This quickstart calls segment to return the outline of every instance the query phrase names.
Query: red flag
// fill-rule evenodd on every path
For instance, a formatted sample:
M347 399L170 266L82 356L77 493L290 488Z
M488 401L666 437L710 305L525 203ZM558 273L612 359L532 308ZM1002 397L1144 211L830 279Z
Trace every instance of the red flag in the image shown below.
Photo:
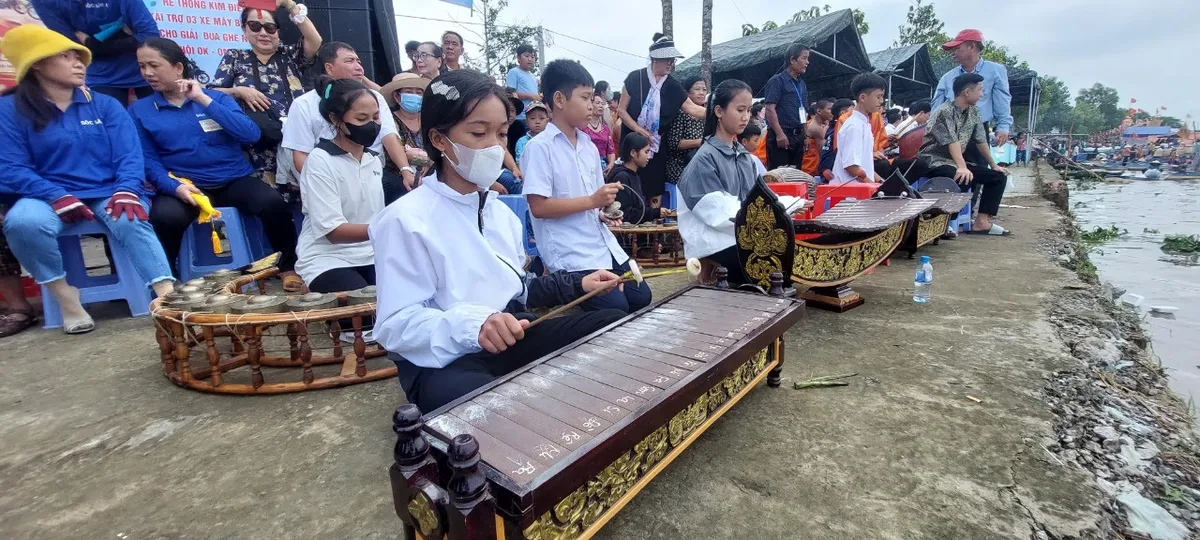
M1135 98L1131 98L1130 101L1130 103L1137 103L1137 100Z
M1161 106L1160 109L1165 111L1166 109L1167 111L1167 107L1165 106Z
M249 8L265 10L272 12L278 8L277 3L273 0L241 0L240 2L244 8Z

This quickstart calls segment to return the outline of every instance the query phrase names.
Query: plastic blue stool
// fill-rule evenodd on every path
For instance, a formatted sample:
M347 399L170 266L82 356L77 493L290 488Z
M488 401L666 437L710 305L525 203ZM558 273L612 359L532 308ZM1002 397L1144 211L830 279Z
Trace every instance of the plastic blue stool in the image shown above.
M210 240L212 224L193 223L184 234L180 252L179 269L181 280L186 281L200 277L221 269L238 269L249 265L255 260L252 250L253 243L247 233L247 229L239 212L233 207L221 207L216 209L223 214L219 221L223 223L226 237L229 244L230 256L220 256L213 253Z
M524 247L528 256L533 257L539 256L532 230L531 223L531 216L527 200L524 195L498 195L498 199L511 209L522 222Z
M248 215L242 217L242 223L249 241L251 254L253 260L257 260L267 256L275 251L267 238L261 220L256 216Z
M969 199L958 215L956 223L958 232L968 232L972 230L973 216L973 208L970 200Z
M96 220L69 225L64 228L57 239L68 283L79 289L81 301L84 305L103 301L122 300L128 303L132 317L148 316L152 294L135 269L129 257L115 240L108 229ZM115 274L93 277L88 275L82 251L80 235L104 235L108 240L115 268ZM61 308L47 288L42 286L44 329L60 328L63 323Z
M662 203L662 207L672 210L677 210L678 194L677 186L668 182L665 186L664 200Z

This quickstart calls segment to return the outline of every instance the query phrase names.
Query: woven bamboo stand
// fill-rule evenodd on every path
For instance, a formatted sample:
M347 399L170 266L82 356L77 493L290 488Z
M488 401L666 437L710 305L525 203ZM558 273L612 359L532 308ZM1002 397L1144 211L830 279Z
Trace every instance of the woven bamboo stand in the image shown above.
M610 231L621 240L623 245L628 245L629 255L636 260L639 266L646 268L679 266L686 263L683 250L683 243L679 233L678 226L674 224L661 224L647 225L624 225L617 227L609 227ZM651 250L651 255L647 257L639 257L638 252L643 249ZM665 248L660 251L658 248L661 244Z
M161 297L151 304L164 375L178 386L205 392L246 395L277 394L339 387L396 377L396 366L385 358L386 351L374 344L368 345L364 338L367 321L375 315L375 303L362 301L351 293L336 293L336 307L298 311L285 309L277 313L211 313L168 308ZM260 292L265 292L265 280L277 274L279 270L272 268L255 274L238 277L219 288L224 294L237 295L247 285L257 283ZM338 337L341 332L353 330L353 344L343 344ZM351 328L342 329L339 321L352 321Z

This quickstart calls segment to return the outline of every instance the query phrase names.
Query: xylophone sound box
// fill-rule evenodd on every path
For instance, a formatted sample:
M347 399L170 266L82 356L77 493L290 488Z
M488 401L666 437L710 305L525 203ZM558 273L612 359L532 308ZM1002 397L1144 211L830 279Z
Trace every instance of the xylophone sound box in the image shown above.
M619 321L424 416L413 404L399 408L393 420L398 442L390 472L395 509L411 538L497 538L534 540L591 537L710 426L765 378L769 386L779 386L784 352L783 333L803 316L804 301L782 297L783 275L776 275L771 288L775 296L718 288L694 287L675 293L663 301Z

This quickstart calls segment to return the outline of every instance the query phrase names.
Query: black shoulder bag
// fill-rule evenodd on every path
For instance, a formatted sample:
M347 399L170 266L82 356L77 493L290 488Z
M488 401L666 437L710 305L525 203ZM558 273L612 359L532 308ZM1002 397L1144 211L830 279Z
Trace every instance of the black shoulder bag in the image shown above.
M259 127L261 135L258 141L250 147L259 150L276 149L282 141L283 122L278 111L271 107L264 111L255 111L251 110L243 104L247 116ZM254 81L254 88L265 95L268 93L262 89L258 57L251 58ZM268 62L275 63L278 57L277 51ZM286 74L286 64L281 67Z

